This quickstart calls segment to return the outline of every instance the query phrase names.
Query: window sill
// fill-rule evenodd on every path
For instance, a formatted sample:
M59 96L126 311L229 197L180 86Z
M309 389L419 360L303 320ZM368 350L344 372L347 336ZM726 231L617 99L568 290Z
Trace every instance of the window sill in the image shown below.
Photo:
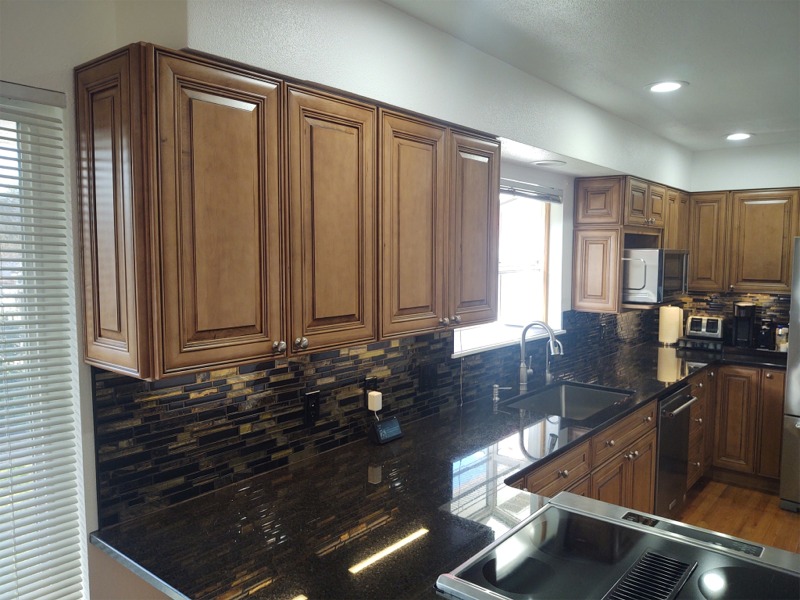
M513 345L519 345L523 327L504 325L496 323L470 327L454 330L454 351L451 358L459 358ZM548 333L538 330L534 333L530 331L525 341L529 341L548 338ZM555 329L556 335L564 334L566 330L560 329Z

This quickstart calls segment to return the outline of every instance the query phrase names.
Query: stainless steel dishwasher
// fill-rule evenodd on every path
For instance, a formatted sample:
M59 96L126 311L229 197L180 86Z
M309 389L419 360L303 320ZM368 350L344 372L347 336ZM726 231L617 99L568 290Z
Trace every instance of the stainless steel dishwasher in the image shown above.
M687 487L688 461L688 445L690 418L689 407L698 399L690 394L691 386L685 386L659 401L657 471L656 477L655 514L667 517L674 518L682 508Z

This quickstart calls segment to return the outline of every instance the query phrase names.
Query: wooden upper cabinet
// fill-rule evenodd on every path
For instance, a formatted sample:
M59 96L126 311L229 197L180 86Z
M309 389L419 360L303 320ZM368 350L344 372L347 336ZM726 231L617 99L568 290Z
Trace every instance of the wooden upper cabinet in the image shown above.
M77 126L80 165L86 328L86 359L90 364L145 379L156 379L178 373L250 361L268 354L280 334L281 289L279 223L279 81L144 44L135 44L76 69Z
M574 230L572 301L573 309L588 312L618 312L621 304L621 242L622 232L620 228L587 228Z
M289 328L290 346L293 351L312 350L348 343L366 342L376 339L375 302L376 242L376 197L375 165L376 108L353 101L306 88L288 87L287 94L288 135L288 219L291 315Z
M282 308L279 191L280 84L276 81L258 79L157 51L157 97L160 201L155 225L160 229L159 265L163 328L162 365L164 374L205 366L253 361L271 353L273 342L281 339Z
M664 222L663 247L667 249L688 250L689 246L689 194L673 189L666 189L666 196Z
M797 230L799 191L795 189L736 192L731 193L730 202L730 260L728 286L729 291L745 292L786 293L791 292L791 242Z
M689 224L689 266L688 287L690 291L723 291L725 286L726 246L726 224L727 192L715 192L713 193L694 194L690 195Z
M663 228L666 209L666 188L658 184L648 182L627 176L626 181L624 224L634 226L647 226L659 228Z
M621 177L596 177L576 180L576 193L574 221L576 225L617 225L621 223L622 215L622 191L625 179Z
M448 303L450 311L449 321L462 326L494 321L497 317L498 303L498 256L500 145L495 139L482 138L466 133L451 131L449 136L450 168L450 221L449 250L447 260L450 266Z
M142 59L140 47L124 49L99 61L76 69L75 76L80 200L82 227L82 267L84 283L84 311L85 359L91 364L138 377L151 377L149 335L151 318L148 290L150 286L144 266L148 258L148 232L143 194L146 181L143 169L144 152L141 90L137 84Z
M445 265L448 226L446 128L391 112L381 112L381 132L382 150L380 160L381 186L381 228L382 236L380 257L381 307L381 332L384 337L415 332L431 331L440 327L440 320L446 316L447 271Z

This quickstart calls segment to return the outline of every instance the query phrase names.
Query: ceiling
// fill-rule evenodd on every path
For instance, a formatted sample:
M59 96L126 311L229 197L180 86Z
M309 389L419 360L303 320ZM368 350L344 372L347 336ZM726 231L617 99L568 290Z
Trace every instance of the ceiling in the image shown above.
M762 145L800 142L800 0L382 0L396 8L546 82L690 150L701 151L731 147L725 136L735 131L752 132L753 138L737 144ZM689 86L673 94L654 94L644 89L646 84L665 79L689 81Z

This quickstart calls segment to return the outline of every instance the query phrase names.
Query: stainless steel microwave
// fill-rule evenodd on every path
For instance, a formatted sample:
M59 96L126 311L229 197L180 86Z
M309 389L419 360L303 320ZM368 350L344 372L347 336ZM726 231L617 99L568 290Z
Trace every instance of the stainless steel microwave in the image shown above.
M684 250L646 249L631 249L623 251L623 302L631 303L654 304L673 300L677 297L686 293L687 289L688 252Z

